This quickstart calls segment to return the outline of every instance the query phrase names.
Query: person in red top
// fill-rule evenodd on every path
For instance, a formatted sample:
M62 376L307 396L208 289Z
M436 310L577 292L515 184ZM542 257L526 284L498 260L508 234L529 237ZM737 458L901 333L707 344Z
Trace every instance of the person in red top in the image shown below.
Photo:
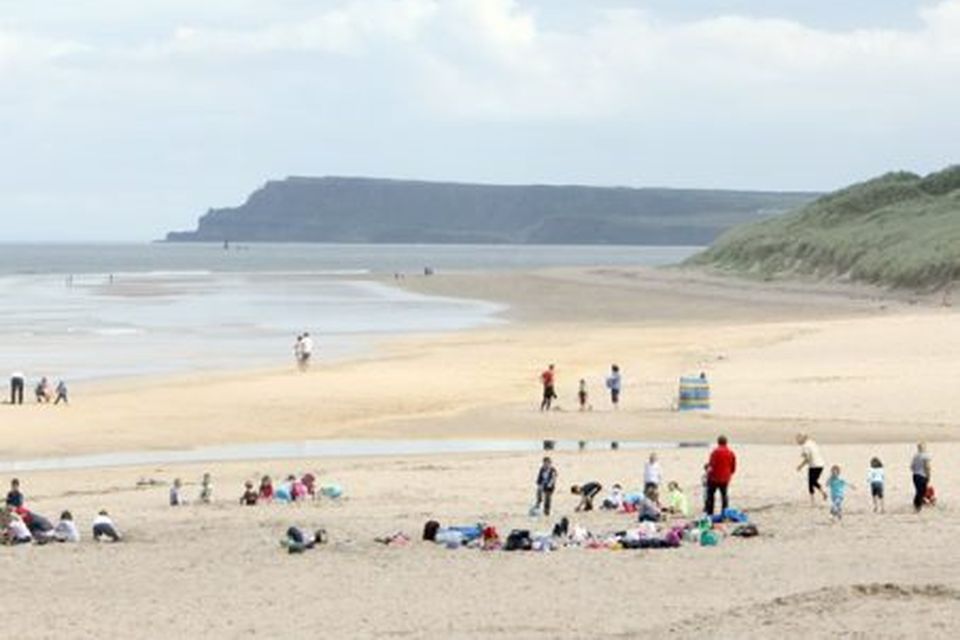
M707 515L713 515L716 491L720 491L723 511L729 507L728 497L728 487L731 480L736 471L736 457L733 451L727 447L728 442L726 436L720 435L717 441L717 447L711 452L707 468L707 480L705 504L705 511Z
M552 400L556 398L554 365L550 364L548 368L541 374L541 382L543 386L543 396L540 408L541 411L547 411L551 409Z

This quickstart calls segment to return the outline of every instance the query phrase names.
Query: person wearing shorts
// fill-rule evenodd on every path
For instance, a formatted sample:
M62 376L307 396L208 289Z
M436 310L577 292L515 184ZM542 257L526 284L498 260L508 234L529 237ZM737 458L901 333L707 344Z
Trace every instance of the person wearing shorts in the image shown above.
M552 405L552 401L557 397L555 390L555 367L551 363L546 370L541 375L541 381L543 388L543 392L542 401L540 407L540 411L549 411Z
M818 491L823 499L826 500L827 495L820 483L820 478L823 472L825 466L825 462L817 444L809 435L801 433L797 435L797 442L801 447L801 461L797 468L797 472L807 466L807 486L811 502L811 506L815 501L815 496Z

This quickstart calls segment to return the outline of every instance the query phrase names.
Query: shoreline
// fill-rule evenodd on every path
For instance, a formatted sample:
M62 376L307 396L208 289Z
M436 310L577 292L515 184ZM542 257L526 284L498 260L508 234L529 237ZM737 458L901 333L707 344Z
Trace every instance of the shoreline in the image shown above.
M809 291L723 281L662 269L567 268L521 272L461 272L401 281L401 287L426 294L485 300L508 307L504 324L454 332L393 336L373 340L365 356L318 363L304 375L290 367L119 380L75 390L71 407L0 406L0 460L16 460L121 451L165 450L284 441L355 439L697 440L721 430L744 442L785 442L799 428L820 433L822 441L905 440L920 436L934 440L959 439L960 402L951 402L949 379L960 356L960 329L953 311L848 295L843 290ZM707 370L715 389L712 411L698 415L672 413L677 377ZM558 363L562 411L540 416L535 409L539 370L553 360ZM615 357L625 369L624 410L611 413L602 394L604 370ZM573 409L574 386L578 377L587 378L596 410L581 414ZM916 398L916 410L896 400L906 389Z

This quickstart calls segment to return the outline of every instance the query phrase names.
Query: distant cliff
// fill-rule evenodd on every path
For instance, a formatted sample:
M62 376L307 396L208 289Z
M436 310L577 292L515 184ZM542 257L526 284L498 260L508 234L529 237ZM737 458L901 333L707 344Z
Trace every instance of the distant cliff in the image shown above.
M196 231L169 232L167 242L221 242L225 240L253 242L561 244L699 245L709 243L730 227L788 210L810 201L817 194L648 188L643 189L572 186L510 186L332 177L294 177L266 183L238 207L212 209L200 218Z

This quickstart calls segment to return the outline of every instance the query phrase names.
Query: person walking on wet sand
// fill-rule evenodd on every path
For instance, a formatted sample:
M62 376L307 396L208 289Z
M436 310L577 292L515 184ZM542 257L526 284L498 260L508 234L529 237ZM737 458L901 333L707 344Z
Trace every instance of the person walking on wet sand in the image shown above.
M544 457L536 479L536 502L534 507L534 511L538 509L542 506L544 515L549 516L551 511L552 497L556 487L557 477L557 470L552 464L551 457Z
M550 364L546 370L542 372L540 378L543 389L542 401L540 407L540 411L549 411L552 405L552 401L557 397L555 389L555 368L554 364Z

